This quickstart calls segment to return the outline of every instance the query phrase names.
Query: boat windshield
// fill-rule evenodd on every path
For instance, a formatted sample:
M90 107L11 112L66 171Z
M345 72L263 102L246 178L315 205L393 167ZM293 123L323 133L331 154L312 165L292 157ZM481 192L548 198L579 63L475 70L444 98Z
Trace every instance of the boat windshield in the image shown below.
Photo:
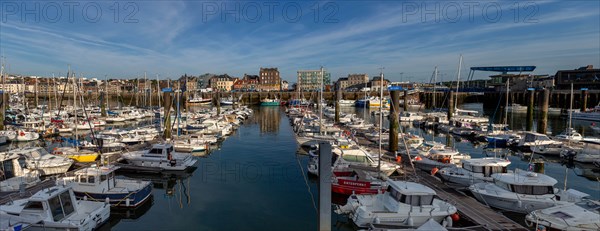
M511 185L513 190L512 189L513 192L521 194L536 195L553 194L554 190L553 186L541 186L521 185Z
M70 216L74 211L74 206L70 196L69 191L66 191L48 200L53 218L56 222L60 221L66 217Z

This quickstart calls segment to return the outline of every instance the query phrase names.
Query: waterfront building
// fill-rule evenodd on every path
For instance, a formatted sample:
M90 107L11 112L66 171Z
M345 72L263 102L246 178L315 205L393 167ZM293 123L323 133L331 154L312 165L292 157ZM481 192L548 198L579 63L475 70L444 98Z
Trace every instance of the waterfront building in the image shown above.
M600 69L594 69L593 65L589 65L573 70L560 70L555 74L555 78L556 89L560 89L565 90L569 89L572 81L574 89L578 89L585 88L597 90L600 89Z
M349 87L349 82L347 77L341 77L335 82L334 87L335 85L334 89L344 90Z
M210 78L210 87L214 90L225 92L231 91L233 88L233 84L237 78L232 77L226 74L222 74L224 75L213 76L215 77Z
M257 75L252 75L244 74L244 76L242 79L238 79L234 82L233 86L233 90L240 91L254 91L258 90L259 82L259 76Z
M326 85L330 84L330 80L331 76L329 72L318 70L298 70L297 73L297 87L302 91L319 91L321 88L321 84ZM324 82L321 82L321 78L322 80ZM323 85L323 89L325 88Z
M260 68L259 76L260 90L265 91L280 91L281 89L281 81L280 74L278 70L278 68L264 68Z
M370 83L371 89L371 91L380 91L381 84L381 77L377 76L375 78L374 76ZM388 84L389 86L390 81L384 78L383 81L384 92L386 89L387 91Z

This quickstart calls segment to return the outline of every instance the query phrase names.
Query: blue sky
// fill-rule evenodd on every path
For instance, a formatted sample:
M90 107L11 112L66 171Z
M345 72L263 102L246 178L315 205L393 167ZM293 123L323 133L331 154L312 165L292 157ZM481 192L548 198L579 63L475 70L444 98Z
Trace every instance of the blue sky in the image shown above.
M46 76L64 74L69 64L77 72L87 77L136 78L146 72L153 77L158 74L163 78L175 78L183 74L226 73L236 76L258 73L260 67L278 67L284 79L295 82L296 71L300 69L317 69L322 66L332 73L333 80L351 73L367 73L371 76L378 74L381 66L387 78L394 80L429 81L435 65L439 67L441 80L455 80L460 53L464 56L462 79L466 78L469 66L534 65L538 67L534 74L553 74L560 69L571 69L590 64L600 67L600 1L585 1L534 1L530 2L508 1L452 1L432 2L410 1L354 1L332 2L299 1L291 2L225 1L142 1L130 4L120 1L77 2L73 7L62 2L4 1L0 2L0 55L6 58L11 73ZM479 73L475 78L484 78L490 73Z

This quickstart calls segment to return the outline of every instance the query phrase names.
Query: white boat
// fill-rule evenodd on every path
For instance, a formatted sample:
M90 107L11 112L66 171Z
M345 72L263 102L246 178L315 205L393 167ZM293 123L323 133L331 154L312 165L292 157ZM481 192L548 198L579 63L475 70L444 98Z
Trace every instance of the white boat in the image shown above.
M204 151L208 149L209 145L217 142L217 138L203 135L190 135L174 142L174 147L175 151L192 152Z
M511 105L507 107L507 110L514 113L522 113L527 112L527 106L525 106L518 104L511 104Z
M17 132L16 131L8 130L3 130L1 131L0 132L0 136L6 136L9 141L13 141L16 140L17 136Z
M69 230L90 231L95 230L108 220L110 213L110 207L108 203L103 202L85 201L77 200L70 186L57 185L40 191L30 197L25 199L15 200L4 205L0 205L0 211L12 216L28 219L37 220L38 222L30 224L29 230Z
M483 182L489 182L493 181L492 174L499 173L507 173L507 167L511 162L505 159L489 157L484 158L479 158L462 160L462 166L460 167L454 166L442 168L439 172L442 179L463 186L467 187L473 184Z
M25 158L25 162L28 169L34 170L38 170L42 176L49 175L62 174L68 171L68 170L74 162L74 161L68 158L63 157L49 154L44 148L40 147L29 147L25 148L15 149L8 151L11 153L17 154Z
M567 148L567 146L561 143L556 143L554 144L538 145L530 147L531 151L535 153L546 155L560 155L560 154L563 150Z
M534 211L530 213L526 216L525 222L530 228L543 226L545 228L549 228L554 230L577 231L595 231L600 230L600 202L592 200L584 200L572 204L560 205Z
M336 175L349 175L353 171L352 168L369 167L375 170L378 165L377 161L373 156L363 149L353 148L348 149L335 147L332 151L333 156L334 160L333 166L333 170ZM399 166L382 161L381 163L380 170L383 174L388 176L394 173L399 167ZM318 175L318 158L312 158L308 165L308 170L310 174Z
M362 227L367 227L371 224L403 226L416 227L421 226L431 219L446 226L452 226L452 218L449 216L457 212L456 207L445 201L435 198L436 194L434 190L424 185L412 182L402 181L394 181L388 180L388 188L385 193L373 195L352 195L348 200L346 205L337 207L336 212L340 214L350 214L350 217L357 226Z
M417 113L413 112L403 112L405 113L401 113L400 116L399 121L401 122L405 122L420 121L424 119L425 118Z
M596 111L598 110L594 111L578 112L573 112L572 115L572 119L577 120L582 120L591 121L600 122L600 111Z
M565 131L555 137L555 139L564 141L573 142L578 142L582 140L583 138L583 136L574 129L572 128L567 128Z
M523 138L519 141L518 146L519 148L524 150L527 151L532 151L531 147L541 145L543 145L562 144L561 142L550 139L547 135L534 132L524 132L524 134Z
M581 141L583 148L578 150L566 149L560 152L561 157L569 159L571 158L575 161L586 163L594 163L594 161L600 160L600 139L596 139L586 138Z
M16 141L22 142L26 142L35 140L39 139L39 134L35 132L31 132L22 130L18 130L17 133Z
M520 213L528 213L535 210L548 208L557 205L562 205L579 201L590 196L586 194L572 189L564 191L553 187L557 182L554 178L543 174L525 171L518 169L514 172L493 174L492 177L495 181L491 182L476 183L470 186L469 189L477 200L489 206L508 211Z
M112 206L125 207L137 207L149 199L151 195L152 185L151 181L146 181L122 178L115 178L115 172L119 167L112 165L99 167L95 165L75 171L73 176L62 177L58 182L70 183L77 198L81 200L102 201L109 202Z
M135 166L153 168L166 171L183 171L193 167L197 161L194 157L186 153L175 152L172 144L166 143L154 144L150 149L146 150L123 153L122 158L129 164Z
M22 188L28 188L33 186L40 182L39 176L39 172L34 170L24 169L21 166L19 162L19 155L12 153L0 153L0 194L18 191Z
M340 106L351 106L355 105L355 100L339 100L338 102Z

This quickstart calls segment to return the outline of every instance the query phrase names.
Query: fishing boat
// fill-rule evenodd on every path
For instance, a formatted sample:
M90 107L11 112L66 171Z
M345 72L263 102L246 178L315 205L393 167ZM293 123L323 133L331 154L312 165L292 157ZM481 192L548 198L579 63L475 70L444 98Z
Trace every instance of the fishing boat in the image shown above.
M100 201L109 202L111 206L122 207L137 207L149 199L152 191L152 183L148 181L137 180L115 177L115 172L119 167L112 165L99 167L94 165L93 166L74 171L73 176L62 177L59 181L66 183L71 183L75 196L80 200Z
M175 152L172 144L168 143L160 143L158 144L154 144L151 148L146 150L123 153L122 157L126 163L133 166L142 167L164 171L183 171L194 167L198 160L186 153Z
M21 148L10 150L10 153L16 154L23 158L27 168L31 170L35 170L39 171L42 176L61 174L67 172L74 162L73 160L60 156L52 155L47 152L44 148L40 147L29 147L25 148Z
M438 171L442 179L446 181L467 187L476 183L493 181L492 174L499 173L507 173L507 166L511 163L509 160L490 157L483 158L479 158L462 160L462 166L460 167L456 166L446 167Z
M469 189L476 199L485 204L495 208L513 212L526 214L535 210L548 208L557 205L562 205L579 201L582 199L589 197L589 195L573 189L563 190L553 188L557 181L553 178L543 174L516 169L515 172L502 173L492 174L493 182L484 182L471 185Z
M598 201L586 199L572 204L560 205L534 211L528 214L525 219L526 225L531 228L544 226L542 227L554 230L579 231L595 231L600 230L600 202Z
M12 192L16 192L22 189L28 188L33 186L40 182L39 176L39 172L34 170L27 169L23 169L19 162L20 155L13 153L0 153L0 195Z
M12 216L31 219L38 222L31 222L29 229L34 230L71 230L90 231L95 230L107 221L110 215L110 207L108 203L101 202L77 200L70 186L59 185L44 189L25 199L15 200L4 205L0 205L0 211Z
M457 212L456 207L449 203L436 198L436 192L432 189L424 185L418 183L403 181L397 181L387 180L388 188L383 194L369 195L351 195L345 206L337 206L335 211L339 214L350 214L350 217L358 227L367 227L371 224L417 227L422 225L431 219L446 226L452 226L452 219L450 216Z
M263 98L265 99L261 99L261 104L259 105L264 106L279 106L280 104L280 103L279 99L275 99Z

